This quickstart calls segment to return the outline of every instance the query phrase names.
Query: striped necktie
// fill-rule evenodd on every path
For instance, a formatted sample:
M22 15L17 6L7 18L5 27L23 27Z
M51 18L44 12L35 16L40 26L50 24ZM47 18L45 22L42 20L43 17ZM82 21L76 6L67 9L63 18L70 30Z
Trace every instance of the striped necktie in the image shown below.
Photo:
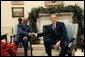
M52 24L54 25L52 27L54 31L56 28L56 24Z

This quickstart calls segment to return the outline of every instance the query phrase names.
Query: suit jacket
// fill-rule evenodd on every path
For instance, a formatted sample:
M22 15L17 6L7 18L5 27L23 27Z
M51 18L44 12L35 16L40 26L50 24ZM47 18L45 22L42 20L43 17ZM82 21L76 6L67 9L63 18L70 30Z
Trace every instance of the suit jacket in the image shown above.
M55 32L52 28L52 24L48 25L45 26L46 30L41 33L38 33L38 37L44 36L48 35L48 39L52 39L50 40L54 41L58 39L62 40L61 41L61 42L68 41L67 35L67 31L64 23L60 22L58 22L56 23L56 27Z
M30 38L29 33L32 32L32 28L30 26L19 23L17 26L17 33L16 37L20 39L21 39L26 36L29 38Z

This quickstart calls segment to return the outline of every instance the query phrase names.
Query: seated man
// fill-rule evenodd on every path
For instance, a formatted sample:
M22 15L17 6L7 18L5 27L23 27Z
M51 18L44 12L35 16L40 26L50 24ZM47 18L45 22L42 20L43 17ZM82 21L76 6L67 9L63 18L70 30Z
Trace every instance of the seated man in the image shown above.
M28 42L31 37L31 32L32 32L32 30L31 27L27 25L28 22L27 22L29 20L23 19L23 21L22 21L22 18L20 18L18 20L19 21L19 24L17 25L17 35L15 36L15 40L14 41L16 43L17 47L19 43L22 42L24 48L24 55L27 56L27 51L28 51ZM27 36L28 39L25 39L23 40L23 38ZM23 23L22 22L23 22Z
M54 14L52 14L50 18L50 19L52 23L53 24L51 24L46 27L47 29L47 30L41 33L35 34L34 32L34 36L35 35L38 37L44 36L49 34L49 38L48 39L44 41L44 46L45 44L46 54L47 52L48 56L52 56L51 49L51 45L53 45L53 44L56 40L60 40L56 43L56 46L60 46L59 45L61 46L61 50L59 56L65 56L67 49L68 45L68 41L66 28L64 24L65 23L59 22L57 20L57 16Z

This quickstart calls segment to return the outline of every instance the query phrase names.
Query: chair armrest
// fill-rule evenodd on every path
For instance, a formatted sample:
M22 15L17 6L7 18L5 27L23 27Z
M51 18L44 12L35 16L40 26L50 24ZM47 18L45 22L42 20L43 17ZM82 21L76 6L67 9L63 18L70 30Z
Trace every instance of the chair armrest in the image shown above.
M71 41L68 45L68 49L69 48L72 46L72 42Z
M15 37L15 34L12 34L10 37L10 38Z
M73 39L69 40L68 48L72 46L74 42L75 38L71 38Z
M73 38L68 41L71 42L72 42L76 39L74 38Z
M10 43L12 43L12 40L14 36L15 38L15 34L12 34L10 37Z

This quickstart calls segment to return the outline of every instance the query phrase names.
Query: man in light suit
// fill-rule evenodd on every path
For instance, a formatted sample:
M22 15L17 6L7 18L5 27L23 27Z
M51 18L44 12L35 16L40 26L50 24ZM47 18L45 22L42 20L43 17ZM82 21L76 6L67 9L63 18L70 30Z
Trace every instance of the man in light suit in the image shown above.
M36 33L33 34L38 37L39 37L48 35L48 40L47 38L44 42L46 52L48 56L52 56L51 49L51 47L56 40L60 40L56 43L57 48L60 44L61 48L61 50L59 56L65 56L68 46L68 41L66 28L63 22L58 22L57 20L57 16L55 14L51 14L50 19L50 20L52 23L53 24L48 24L50 25L46 26L47 30L46 30L41 33L34 34Z
M24 19L22 21L22 18L20 18L18 19L19 23L17 26L17 34L16 34L14 42L15 42L18 47L18 45L21 41L22 42L24 49L24 55L27 56L28 46L28 41L30 40L32 31L31 27L28 25L27 26L28 20ZM27 37L27 40L26 38L24 39L22 38Z

